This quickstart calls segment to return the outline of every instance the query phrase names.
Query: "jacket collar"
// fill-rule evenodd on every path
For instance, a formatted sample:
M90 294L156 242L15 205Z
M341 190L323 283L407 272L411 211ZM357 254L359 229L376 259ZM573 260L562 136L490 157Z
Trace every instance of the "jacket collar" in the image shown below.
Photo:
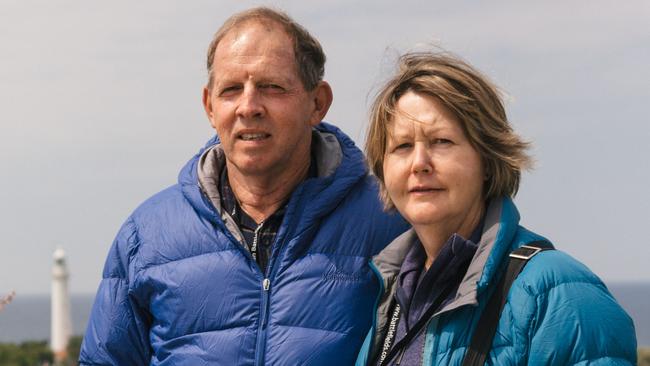
M314 128L312 141L318 170L318 178L305 180L295 188L288 203L287 218L295 220L289 230L299 230L335 209L351 188L368 173L361 152L345 134L333 125L322 122ZM222 215L218 189L219 175L225 164L225 157L219 143L218 137L214 136L186 165L179 174L179 181L184 195L199 214L215 222L222 222L230 229L234 229ZM237 230L229 230L236 235ZM302 227L298 229L298 221Z
M484 290L496 274L503 259L511 251L510 244L518 228L519 215L511 199L505 198L492 200L487 207L485 221L477 250L462 281L452 301L439 310L436 315L469 304L477 304L478 295ZM396 239L373 259L373 262L384 281L384 288L392 289L402 263L412 244L417 238L414 229L410 229Z

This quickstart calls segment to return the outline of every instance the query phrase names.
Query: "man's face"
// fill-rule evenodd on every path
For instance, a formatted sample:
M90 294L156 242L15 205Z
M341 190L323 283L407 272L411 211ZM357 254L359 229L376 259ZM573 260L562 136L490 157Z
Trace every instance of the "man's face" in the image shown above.
M206 112L221 141L226 157L229 171L233 169L245 176L271 177L286 174L293 169L299 169L309 162L309 154L311 139L311 128L320 122L329 106L329 101L324 107L320 98L323 86L327 86L331 103L331 92L326 84L320 85L313 91L306 91L297 72L292 40L281 27L273 23L267 24L251 21L238 26L226 34L218 44L214 56L211 90L205 89L203 100Z

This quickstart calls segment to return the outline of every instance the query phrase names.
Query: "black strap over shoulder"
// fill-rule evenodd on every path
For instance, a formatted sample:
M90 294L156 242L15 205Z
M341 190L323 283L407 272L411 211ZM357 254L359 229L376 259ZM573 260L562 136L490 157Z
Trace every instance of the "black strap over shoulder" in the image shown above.
M510 253L509 260L506 271L501 278L489 300L483 312L475 330L469 347L465 355L462 366L483 366L490 350L500 316L506 301L507 295L512 284L521 271L530 259L541 251L554 249L550 243L545 241L535 241L514 250Z

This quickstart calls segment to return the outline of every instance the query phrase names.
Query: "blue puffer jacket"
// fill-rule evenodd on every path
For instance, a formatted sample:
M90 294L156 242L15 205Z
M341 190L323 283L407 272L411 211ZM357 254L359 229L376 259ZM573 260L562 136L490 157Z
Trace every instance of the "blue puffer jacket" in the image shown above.
M368 264L369 259L407 228L401 217L385 215L378 200L376 182L368 176L362 155L351 140L335 127L322 123L313 132L319 177L306 180L295 189L288 203L282 225L277 235L267 273L263 274L240 239L241 235L229 216L220 208L216 183L224 163L223 152L215 145L207 148L192 159L180 173L179 183L150 198L131 215L121 229L109 253L81 351L80 363L96 365L315 365L352 364L372 321L372 311L379 284Z
M558 365L636 365L636 340L632 320L618 304L601 281L585 266L559 250L544 251L531 259L511 286L486 365ZM476 325L499 274L503 270L509 254L514 249L533 241L545 239L519 226L519 215L511 199L497 200L488 207L482 236L477 251L453 300L433 315L426 328L423 365L461 365L462 361ZM416 236L412 229L398 238L373 259L373 268L382 279L384 287L378 303L375 323L365 342L357 362L358 366L373 365L380 353L389 318L389 305L396 287L395 279L403 260Z

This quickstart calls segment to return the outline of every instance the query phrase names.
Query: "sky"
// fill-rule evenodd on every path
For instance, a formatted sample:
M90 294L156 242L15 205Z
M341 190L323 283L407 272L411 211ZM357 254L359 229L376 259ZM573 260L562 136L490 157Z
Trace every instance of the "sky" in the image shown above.
M52 253L58 246L66 250L71 273L70 290L74 293L93 293L97 288L106 254L119 227L134 208L149 196L175 183L180 169L214 133L201 106L201 91L206 81L205 54L213 33L230 14L254 5L271 5L285 10L320 40L328 58L325 77L333 87L334 102L325 120L334 123L361 145L364 140L368 107L376 90L393 72L397 57L405 51L443 48L464 58L493 80L504 93L509 119L518 133L532 143L536 169L525 173L516 199L523 225L551 239L557 247L582 261L608 283L650 281L650 246L645 242L650 224L650 118L647 111L650 102L650 3L644 0L535 2L505 1L329 1L325 2L125 1L112 2L0 0L0 296L15 289L17 296L50 292Z

